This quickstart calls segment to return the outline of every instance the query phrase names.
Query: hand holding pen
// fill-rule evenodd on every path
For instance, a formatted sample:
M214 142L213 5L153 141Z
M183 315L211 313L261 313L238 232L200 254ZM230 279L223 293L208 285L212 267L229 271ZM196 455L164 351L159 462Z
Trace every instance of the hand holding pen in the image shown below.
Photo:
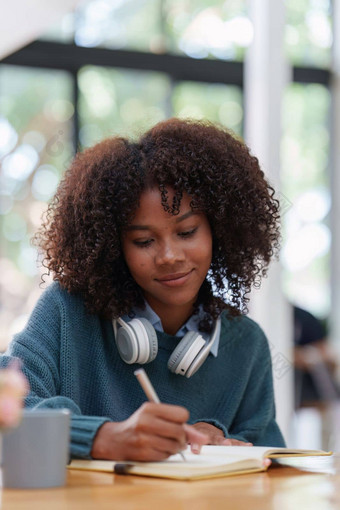
M160 402L159 398L150 381L144 369L142 367L141 369L137 369L134 373L149 401L152 402L159 404ZM180 451L179 453L184 461L186 461L184 454Z
M139 368L134 373L138 380L141 386L149 401L160 405L160 400L145 371L143 368ZM206 439L203 434L197 435L197 431L193 428L183 423L183 430L188 435L188 441L202 444L206 444ZM184 454L180 451L179 453L184 461L186 460Z
M107 421L99 428L94 440L91 455L93 459L110 459L118 461L160 461L185 449L188 442L192 444L207 444L209 438L187 423L189 416L188 410L181 406L151 402L146 402L124 421L117 422Z

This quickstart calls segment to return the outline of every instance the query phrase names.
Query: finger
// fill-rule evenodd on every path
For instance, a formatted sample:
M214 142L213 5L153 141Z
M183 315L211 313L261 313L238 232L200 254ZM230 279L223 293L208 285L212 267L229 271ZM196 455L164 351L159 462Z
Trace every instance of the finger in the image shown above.
M183 425L171 422L158 417L150 417L150 415L145 416L141 416L137 425L136 426L136 430L144 433L174 440L178 443L180 448L185 449L187 442L187 438L185 430Z
M162 460L170 456L178 453L181 449L177 441L157 436L143 434L145 435L139 434L130 444L125 456L125 460Z
M154 449L166 455L167 456L176 454L180 452L185 449L185 446L181 445L178 441L162 437L156 437L158 438L153 438L152 443Z
M246 442L238 440L231 438L226 438L220 444L227 446L253 446L253 443L249 442Z
M225 443L227 440L224 436L216 435L212 437L212 442L209 444L216 445L225 445Z
M140 412L144 413L149 413L169 421L182 424L187 422L189 418L189 413L187 409L181 406L166 404L157 404L149 402L145 402L140 408Z
M183 427L185 431L188 443L197 443L201 445L208 444L209 439L208 435L196 429L193 426L186 424Z
M169 457L170 454L159 450L154 449L152 446L148 448L140 449L139 450L134 448L127 451L123 459L122 460L130 461L155 462L164 460Z
M208 435L209 438L207 443L203 443L205 444L214 445L224 445L225 438L223 436L217 435ZM197 454L200 453L201 449L203 445L195 444L191 444L191 450L192 452Z
M184 429L186 433L187 441L191 446L191 451L194 453L199 454L201 450L201 447L206 444L209 444L209 437L208 435L203 433L196 429L192 426L188 425L184 425Z
M190 445L191 451L192 453L196 454L200 454L202 446L203 445L201 445L194 443Z

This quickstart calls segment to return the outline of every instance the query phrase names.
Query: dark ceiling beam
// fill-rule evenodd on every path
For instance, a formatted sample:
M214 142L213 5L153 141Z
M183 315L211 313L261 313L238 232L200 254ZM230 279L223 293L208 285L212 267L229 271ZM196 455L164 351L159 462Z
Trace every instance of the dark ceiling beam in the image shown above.
M85 65L91 65L109 67L115 67L162 72L169 74L175 80L187 80L220 83L242 86L243 82L243 66L241 62L234 62L209 59L195 59L183 56L164 54L156 54L136 51L99 48L90 48L80 47L73 44L66 44L42 41L36 41L4 59L2 63L7 64L68 70L73 73Z
M88 65L163 72L171 76L173 80L178 81L184 80L214 83L223 83L243 87L243 62L224 61L212 59L196 59L181 55L157 54L138 51L80 47L75 45L48 41L36 41L2 60L0 63L24 66L66 70L75 73L83 66ZM293 81L300 83L318 83L329 86L331 79L331 72L324 69L309 67L293 66Z
M318 83L326 86L330 86L331 77L331 73L329 70L311 67L293 67L293 81L300 83Z

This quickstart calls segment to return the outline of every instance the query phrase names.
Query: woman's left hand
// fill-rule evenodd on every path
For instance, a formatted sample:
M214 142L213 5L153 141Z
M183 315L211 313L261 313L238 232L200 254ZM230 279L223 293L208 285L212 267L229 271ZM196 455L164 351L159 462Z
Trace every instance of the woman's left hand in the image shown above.
M237 446L253 446L253 444L249 442L244 442L236 439L230 438L225 438L222 430L218 428L211 424L204 422L199 422L191 426L203 433L210 439L206 444L214 445ZM200 453L201 447L202 445L191 444L191 449L193 453Z

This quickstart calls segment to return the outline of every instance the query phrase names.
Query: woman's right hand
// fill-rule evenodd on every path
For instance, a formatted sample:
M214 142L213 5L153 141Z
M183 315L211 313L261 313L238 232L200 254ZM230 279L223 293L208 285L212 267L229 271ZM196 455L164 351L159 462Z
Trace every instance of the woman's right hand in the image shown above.
M92 458L99 459L124 460L147 461L160 461L185 449L188 442L198 444L206 444L208 440L207 436L186 423L189 418L189 412L183 407L172 405L151 403L147 402L143 405L125 421L119 422L105 422L98 431L94 441L91 453Z

